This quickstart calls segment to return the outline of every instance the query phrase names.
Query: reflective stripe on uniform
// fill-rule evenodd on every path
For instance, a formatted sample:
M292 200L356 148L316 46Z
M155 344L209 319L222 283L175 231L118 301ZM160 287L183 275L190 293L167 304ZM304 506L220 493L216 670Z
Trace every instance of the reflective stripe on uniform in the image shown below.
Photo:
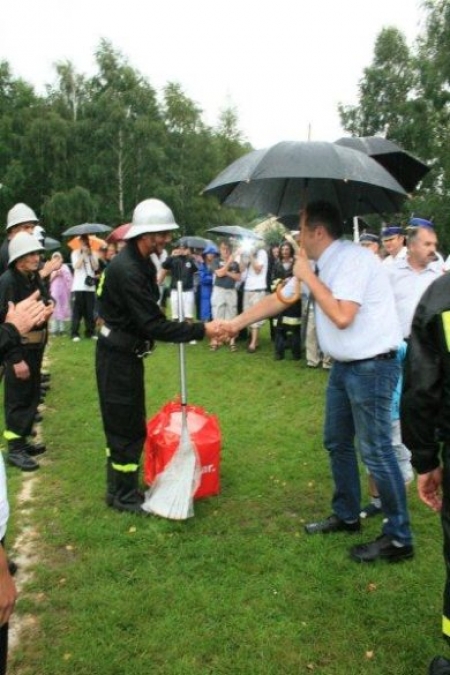
M21 436L11 431L5 430L3 434L5 440L10 441L15 440L21 438Z
M442 313L442 319L445 339L446 343L447 351L449 351L450 353L450 311L447 310Z
M107 456L108 460L111 456L111 452L109 448L107 446L105 449L106 458Z
M447 637L450 637L450 619L445 616L443 616L442 626L442 630L443 634Z
M97 297L101 297L103 290L104 283L105 279L105 272L103 271L101 275L97 286L96 293Z
M283 325L296 326L300 326L301 324L301 318L295 317L282 316L282 323Z
M135 472L138 470L139 466L138 464L129 464L123 465L112 463L112 468L117 471L124 473L130 473Z

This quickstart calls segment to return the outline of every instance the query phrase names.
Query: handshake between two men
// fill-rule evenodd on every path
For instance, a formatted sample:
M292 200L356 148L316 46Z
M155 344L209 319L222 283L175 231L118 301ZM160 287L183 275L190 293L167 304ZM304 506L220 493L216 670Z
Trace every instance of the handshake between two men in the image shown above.
M233 320L221 320L217 319L205 323L205 335L217 345L222 344L226 344L233 338L240 332L234 328Z
M334 322L338 324L343 320L339 303L333 296L328 287L324 285L313 269L306 252L303 248L297 251L293 271L293 276L283 288L278 288L276 292L266 296L240 314L230 320L214 320L205 324L206 335L218 343L226 343L238 335L241 330L265 319L276 316L285 310L287 306L298 300L300 296L302 283L307 285L311 294L327 316Z
M265 297L242 313L230 320L215 320L205 323L205 328L206 336L219 344L227 343L233 338L237 337L240 331L253 324L279 314L286 309L286 301L283 301L277 293L265 296Z

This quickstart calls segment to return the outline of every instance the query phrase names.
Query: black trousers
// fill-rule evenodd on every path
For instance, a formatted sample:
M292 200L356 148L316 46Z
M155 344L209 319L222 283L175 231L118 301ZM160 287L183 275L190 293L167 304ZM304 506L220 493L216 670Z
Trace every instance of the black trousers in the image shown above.
M443 502L441 514L441 520L443 532L443 549L446 572L446 578L443 597L443 635L450 644L450 445L446 445L443 449L442 455L443 457Z
M30 371L30 377L26 380L18 379L15 375L12 365L7 363L5 367L4 403L6 431L11 432L21 437L28 436L31 432L40 397L41 369L44 347L34 347L30 346L25 349L25 359Z
M0 627L0 675L6 675L7 662L8 646L8 624L4 624L4 625ZM0 543L0 547L4 545L3 539Z
M4 675L6 674L8 646L8 624L4 624L4 625L0 627L0 675Z
M97 343L96 356L96 374L99 399L104 431L112 463L116 465L124 466L138 465L141 455L146 436L146 421L143 359L138 358L134 354L117 350L108 346L107 342L101 335Z
M300 359L301 355L301 326L297 325L293 326L280 324L282 325L276 325L275 330L275 354L284 355L284 352L287 346L290 345L293 357L296 359Z
M82 319L84 320L86 337L93 337L95 330L95 320L94 316L95 300L95 292L91 291L75 291L73 294L72 317L71 328L71 337L78 337L79 335L80 324Z

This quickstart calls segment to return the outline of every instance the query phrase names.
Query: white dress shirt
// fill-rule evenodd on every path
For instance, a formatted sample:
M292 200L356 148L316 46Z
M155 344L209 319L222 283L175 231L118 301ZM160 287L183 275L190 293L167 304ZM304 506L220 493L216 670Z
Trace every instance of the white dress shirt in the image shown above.
M387 267L390 281L393 289L396 308L400 322L403 336L405 338L409 337L411 330L411 326L415 310L421 297L430 284L443 273L443 268L434 262L429 264L422 270L417 270L412 268L407 259L402 259Z
M319 305L315 303L316 324L318 339L322 352L328 354L337 361L349 361L365 359L397 349L402 341L401 329L395 308L393 293L386 270L380 263L372 252L350 241L336 240L327 248L317 261L319 277L337 300L352 301L360 306L352 322L347 328L339 329L325 314ZM288 282L283 292L288 298L293 286L292 282Z

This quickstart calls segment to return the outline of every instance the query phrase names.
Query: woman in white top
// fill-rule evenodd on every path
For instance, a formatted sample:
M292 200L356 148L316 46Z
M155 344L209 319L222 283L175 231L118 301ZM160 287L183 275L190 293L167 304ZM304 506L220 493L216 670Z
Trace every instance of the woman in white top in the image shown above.
M74 272L72 287L73 299L71 333L71 337L74 342L78 342L80 338L79 332L81 320L84 319L85 331L85 336L89 338L95 338L95 323L94 312L96 283L95 274L99 266L98 259L92 251L90 245L89 238L86 234L80 237L81 243L81 247L71 253L71 260Z

